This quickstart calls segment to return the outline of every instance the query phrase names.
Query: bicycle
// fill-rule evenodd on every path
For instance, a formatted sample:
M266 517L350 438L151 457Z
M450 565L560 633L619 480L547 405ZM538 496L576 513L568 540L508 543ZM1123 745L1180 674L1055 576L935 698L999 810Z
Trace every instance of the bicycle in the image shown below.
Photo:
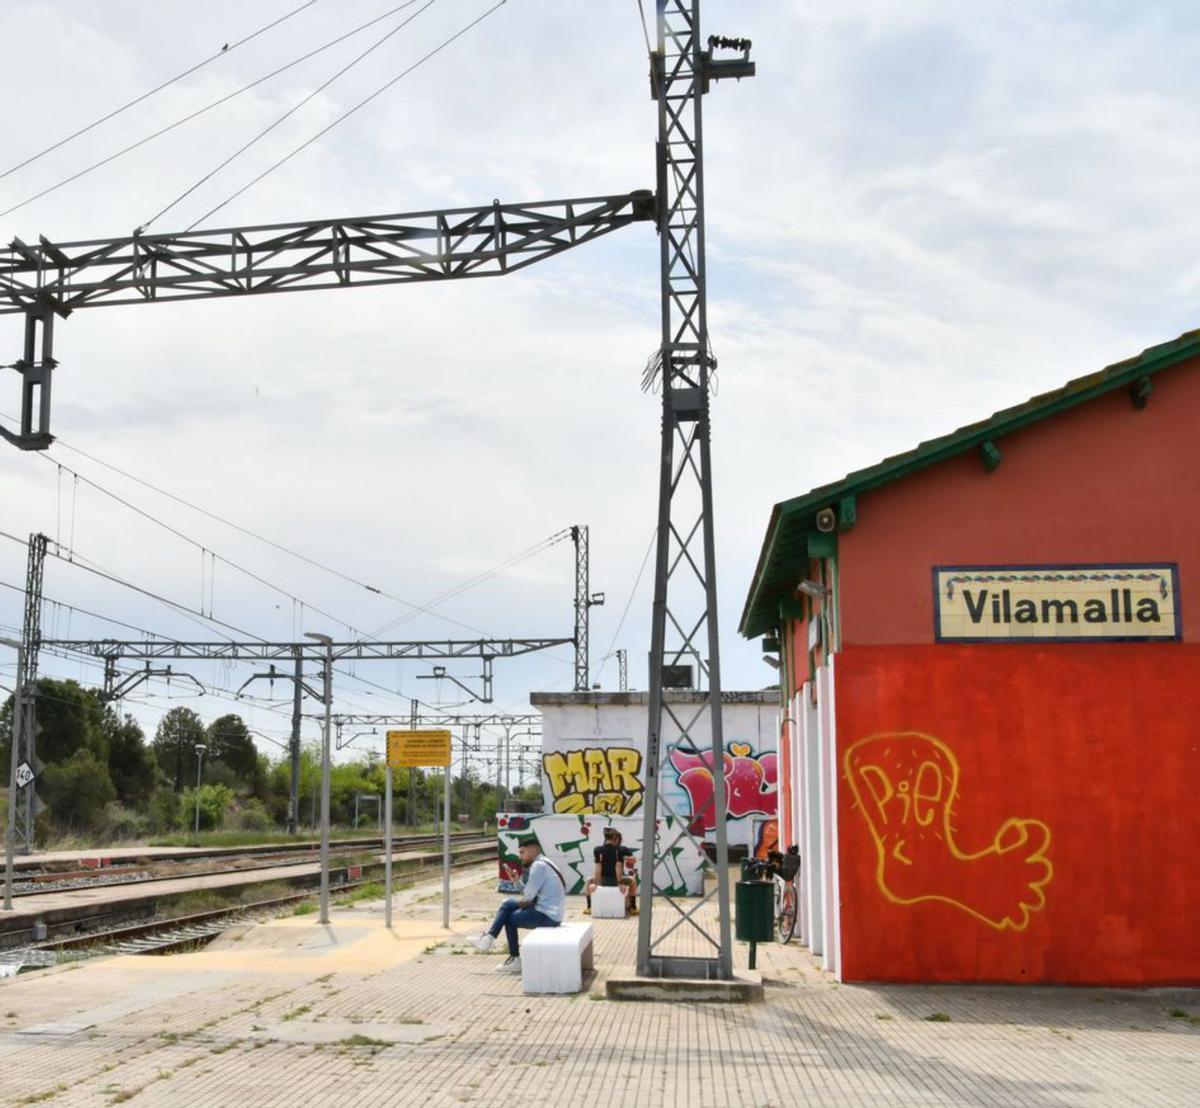
M798 903L796 880L800 867L799 853L790 852L786 854L772 851L766 860L754 860L747 865L747 877L752 880L765 880L769 875L774 887L774 922L777 941L785 946L793 937L797 919Z

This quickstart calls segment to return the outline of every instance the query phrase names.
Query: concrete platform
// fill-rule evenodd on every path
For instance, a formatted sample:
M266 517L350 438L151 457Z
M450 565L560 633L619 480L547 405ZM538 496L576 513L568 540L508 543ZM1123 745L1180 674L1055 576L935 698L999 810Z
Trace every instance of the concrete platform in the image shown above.
M305 887L319 881L320 864L315 860L247 870L238 870L202 876L189 876L123 884L99 884L73 889L14 897L14 908L8 912L0 912L0 935L31 928L35 920L50 924L52 939L55 930L81 919L102 918L111 914L114 918L132 918L139 910L148 910L158 901L196 892L241 889L266 884L283 883ZM441 850L423 849L393 852L393 863L398 866L427 859L430 865L441 865ZM381 853L375 860L382 861Z
M751 1003L763 1000L765 993L761 974L749 969L739 970L730 980L714 980L695 978L655 978L638 976L634 965L615 969L605 980L605 992L608 999L634 1001Z
M606 1000L606 973L633 962L637 920L595 920L598 974L586 994L558 997L523 996L520 978L496 973L501 957L476 953L465 941L496 909L495 866L487 865L455 874L453 931L441 930L440 883L431 882L396 896L396 928L384 930L380 903L335 910L332 927L320 927L311 914L232 931L206 950L173 956L104 958L0 981L0 1104L36 1104L57 1108L235 1106L239 1108L327 1108L331 1106L490 1108L528 1102L575 1108L851 1108L1194 1108L1200 1086L1200 991L1067 990L1042 988L854 987L837 985L799 945L758 947L765 998L760 1004L618 1003ZM569 899L569 914L577 919L581 900Z

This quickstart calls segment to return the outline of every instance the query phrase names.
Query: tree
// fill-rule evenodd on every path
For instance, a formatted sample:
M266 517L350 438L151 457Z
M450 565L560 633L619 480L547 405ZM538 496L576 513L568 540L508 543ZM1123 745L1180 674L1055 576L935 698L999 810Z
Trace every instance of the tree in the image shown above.
M236 714L227 714L216 719L208 727L209 758L219 761L233 773L236 780L249 792L255 792L257 784L258 754L252 738L242 718Z
M66 761L47 766L40 778L39 792L48 805L52 816L60 826L83 831L98 830L102 826L105 807L116 798L116 791L106 767L90 749L79 749Z
M131 715L121 720L112 709L106 709L103 727L107 735L108 767L119 800L126 806L141 809L147 805L156 785L157 777L157 764L153 750L146 746L143 731Z
M196 759L195 745L207 742L207 733L200 717L190 709L182 706L171 709L159 723L153 743L153 750L159 767L173 784L173 790L178 793L183 789L188 773Z
M37 681L36 718L38 727L36 745L39 759L46 764L66 761L79 749L90 749L101 761L107 761L106 738L103 728L104 708L94 692L83 688L75 681L41 678ZM13 699L11 695L0 714L0 764L7 765L9 756Z

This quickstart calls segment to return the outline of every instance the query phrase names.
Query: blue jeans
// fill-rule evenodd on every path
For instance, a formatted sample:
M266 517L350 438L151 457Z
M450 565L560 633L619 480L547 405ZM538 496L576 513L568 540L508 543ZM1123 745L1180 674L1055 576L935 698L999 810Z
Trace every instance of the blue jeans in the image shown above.
M502 903L488 932L495 938L504 930L510 957L519 956L518 929L535 929L541 927L557 927L559 923L533 907L520 908L518 899L509 897Z

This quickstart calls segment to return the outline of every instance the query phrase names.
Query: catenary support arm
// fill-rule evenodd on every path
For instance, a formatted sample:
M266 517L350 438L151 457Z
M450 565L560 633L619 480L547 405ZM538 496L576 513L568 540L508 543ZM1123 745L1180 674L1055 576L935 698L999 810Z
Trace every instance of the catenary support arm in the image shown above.
M642 191L619 195L519 204L494 203L477 207L168 234L137 234L110 239L29 245L16 238L0 255L0 314L24 314L25 338L22 356L13 366L22 376L22 416L18 434L0 427L0 434L24 449L43 449L50 445L50 378L57 363L53 356L53 320L80 308L500 275L514 272L637 221L653 221L657 215L653 193Z

